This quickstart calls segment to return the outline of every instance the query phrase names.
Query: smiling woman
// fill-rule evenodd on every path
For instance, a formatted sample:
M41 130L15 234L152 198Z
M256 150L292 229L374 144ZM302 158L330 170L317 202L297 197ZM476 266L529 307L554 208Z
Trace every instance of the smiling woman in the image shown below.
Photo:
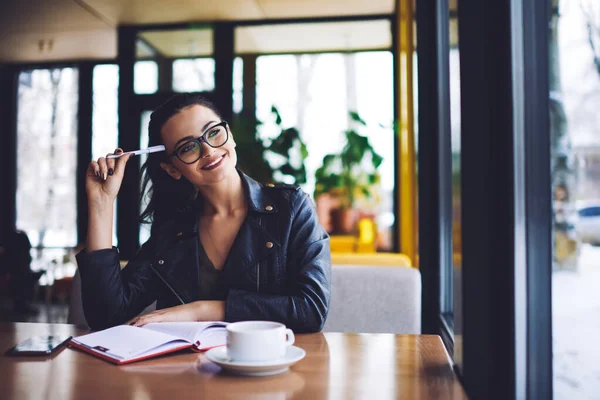
M234 136L214 105L200 96L184 94L173 97L153 112L149 124L149 146L165 145L166 152L149 154L144 167L144 188L148 190L148 203L141 216L144 221L152 224L151 236L127 267L120 271L118 252L111 243L113 204L121 184L129 154L116 158L101 158L89 164L86 179L89 219L86 249L77 255L82 281L82 296L85 318L92 329L99 329L127 322L136 325L162 321L241 320L269 320L281 322L298 332L314 332L322 329L329 309L331 269L329 236L319 224L312 199L297 186L261 184L238 170ZM138 313L157 300L157 311L137 318Z

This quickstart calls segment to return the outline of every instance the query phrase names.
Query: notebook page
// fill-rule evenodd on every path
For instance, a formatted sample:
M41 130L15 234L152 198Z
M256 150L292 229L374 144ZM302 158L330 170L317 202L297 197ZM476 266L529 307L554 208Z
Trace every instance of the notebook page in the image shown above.
M209 329L201 333L197 339L196 348L200 350L206 350L218 346L227 345L227 332L225 328L217 328L215 329Z
M210 327L216 326L223 327L227 325L225 322L211 321L205 322L167 322L151 323L143 326L143 328L158 332L169 334L176 337L184 339L191 343L195 343L201 335L201 332Z
M148 355L157 354L181 347L181 346L186 343L180 340L176 340L178 341L174 341L160 345L150 350L141 353L136 355L135 358L140 358L144 357Z
M181 345L182 341L180 338L161 332L125 325L120 325L105 330L77 337L72 340L92 349L97 346L108 349L102 353L123 360L135 357L142 353L149 352L159 346L176 341Z

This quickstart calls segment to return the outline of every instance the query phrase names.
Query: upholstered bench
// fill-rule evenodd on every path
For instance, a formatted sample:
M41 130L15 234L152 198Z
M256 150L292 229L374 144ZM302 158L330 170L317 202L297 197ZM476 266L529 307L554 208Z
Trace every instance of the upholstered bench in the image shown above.
M334 332L391 333L421 334L421 278L419 270L411 267L393 266L374 266L334 265L332 269L332 293L329 314L323 331Z
M408 333L419 334L421 329L421 278L419 270L411 267L397 266L374 266L334 265L332 271L332 294L329 314L323 331L336 332L388 333ZM73 289L68 322L75 324L87 326L81 304L81 283L78 270L73 280ZM155 303L145 309L142 314L155 310Z

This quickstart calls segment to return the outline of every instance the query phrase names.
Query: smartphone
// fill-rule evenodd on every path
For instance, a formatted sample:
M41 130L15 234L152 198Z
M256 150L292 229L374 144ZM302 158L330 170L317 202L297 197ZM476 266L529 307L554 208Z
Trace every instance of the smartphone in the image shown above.
M43 356L52 354L55 351L62 345L72 338L72 336L62 335L46 335L42 336L35 336L27 339L9 350L7 354L18 356L32 355Z

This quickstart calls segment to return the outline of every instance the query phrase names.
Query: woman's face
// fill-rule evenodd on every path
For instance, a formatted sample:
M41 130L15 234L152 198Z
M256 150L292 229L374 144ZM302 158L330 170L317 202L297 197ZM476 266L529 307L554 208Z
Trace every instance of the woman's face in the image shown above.
M183 176L196 186L200 186L218 182L236 172L237 157L235 149L235 143L228 126L214 127L223 121L209 108L199 105L193 105L184 109L169 119L162 127L161 134L168 155L172 155L169 163L161 163L161 167L175 179L179 179ZM188 165L172 153L175 150L183 149L179 154L184 158L183 154L187 151L189 156L195 145L189 141L199 138L207 132L206 138L212 141L216 139L220 129L221 134L227 134L228 138L224 145L214 148L208 145L205 141L201 141L200 159Z

